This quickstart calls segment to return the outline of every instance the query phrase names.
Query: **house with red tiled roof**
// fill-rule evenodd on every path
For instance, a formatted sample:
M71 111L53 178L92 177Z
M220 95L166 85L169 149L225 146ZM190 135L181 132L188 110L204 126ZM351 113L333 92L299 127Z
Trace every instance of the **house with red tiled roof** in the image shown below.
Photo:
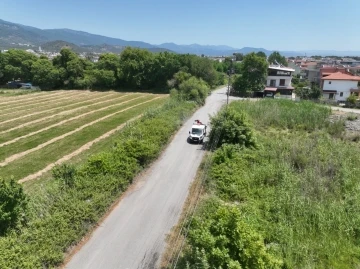
M344 67L334 66L324 66L320 68L319 78L322 79L322 78L338 72L351 75L352 74L346 71L348 70ZM324 80L321 80L321 82L320 86L322 89Z
M323 97L326 99L334 99L338 101L345 101L352 93L359 97L360 88L359 90L360 76L354 76L349 74L345 74L341 72L336 72L321 78L322 82Z

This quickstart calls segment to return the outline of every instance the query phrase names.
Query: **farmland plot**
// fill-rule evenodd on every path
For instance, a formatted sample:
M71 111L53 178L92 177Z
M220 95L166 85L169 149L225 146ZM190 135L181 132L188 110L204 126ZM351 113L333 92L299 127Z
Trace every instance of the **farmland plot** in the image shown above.
M81 91L60 91L15 97L0 97L0 177L9 179L11 177L21 182L36 178L45 172L49 171L55 164L59 164L76 156L86 150L99 141L108 137L123 127L127 122L139 117L148 108L163 104L167 96L163 95L136 93L99 92Z

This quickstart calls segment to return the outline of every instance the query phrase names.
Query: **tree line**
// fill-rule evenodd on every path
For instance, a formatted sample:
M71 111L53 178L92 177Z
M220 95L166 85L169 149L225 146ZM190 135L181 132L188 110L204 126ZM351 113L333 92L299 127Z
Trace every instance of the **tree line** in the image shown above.
M53 89L115 89L138 90L148 90L168 92L172 89L180 90L180 96L194 100L199 103L203 103L207 94L205 88L212 88L219 85L227 84L227 75L233 75L231 82L233 89L237 94L251 96L254 92L265 88L268 64L277 62L286 66L286 58L275 51L268 58L264 52L250 53L246 55L239 53L235 53L230 57L226 57L223 62L214 61L205 57L187 54L178 54L166 52L153 53L143 49L127 47L119 54L103 53L95 63L88 58L81 58L69 48L63 48L58 56L53 59L49 59L45 56L38 57L25 51L12 49L4 53L0 53L0 85L4 85L9 81L18 79L24 82L30 82L44 90ZM180 84L191 78L191 81L186 83L179 88Z
M9 81L18 79L24 82L31 82L42 89L90 89L94 88L103 89L130 89L139 90L152 89L163 90L168 88L167 82L173 78L175 74L181 71L189 74L203 80L210 88L224 83L225 74L223 74L223 68L214 68L217 66L214 61L194 55L169 53L169 52L152 53L146 50L127 47L120 55L109 53L105 53L101 55L96 63L88 59L81 58L69 48L64 48L60 51L60 55L51 60L44 56L38 57L25 51L12 49L4 53L0 53L0 85L4 85Z

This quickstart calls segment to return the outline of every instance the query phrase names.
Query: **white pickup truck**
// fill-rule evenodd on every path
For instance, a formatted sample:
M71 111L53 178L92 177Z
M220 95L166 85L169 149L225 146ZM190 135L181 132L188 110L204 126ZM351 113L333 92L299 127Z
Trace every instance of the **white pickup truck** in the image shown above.
M206 135L206 130L207 126L200 121L199 120L195 120L195 122L192 126L191 132L190 130L189 133L189 142L191 142L202 143Z

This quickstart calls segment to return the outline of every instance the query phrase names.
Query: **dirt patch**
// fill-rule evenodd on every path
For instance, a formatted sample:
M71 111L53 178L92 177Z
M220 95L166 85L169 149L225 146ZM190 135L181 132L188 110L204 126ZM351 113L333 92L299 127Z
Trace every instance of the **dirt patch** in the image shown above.
M0 163L0 167L3 167L14 161L19 159L31 153L41 149L49 145L65 138L75 133L80 131L85 128L93 125L101 121L120 113L143 104L153 101L163 97L157 97L152 99L135 105L127 108L105 116L96 120L81 126L71 131L60 136L54 138L46 142L28 150L17 154L15 154L7 158L2 162Z
M42 118L29 122L20 125L4 131L1 131L0 134L9 132L23 127L43 121L54 117L60 115L65 115L84 108L87 107L100 104L103 103L113 101L122 97L121 95L121 97L103 101L98 102L68 110ZM102 99L106 97L109 97L109 95L105 95L107 96L101 96L97 98L94 98L67 105L61 107L57 107L49 110L41 111L16 118L7 121L1 122L0 123L1 124L8 122L14 121L20 119L35 115L41 114L47 112L61 108L65 108L66 107L80 104L97 100ZM112 96L111 94L110 97Z
M337 112L331 115L329 119L329 121L333 123L334 122L339 121L341 120L345 122L345 128L347 132L359 132L360 130L360 115L358 114L345 112L341 111L337 111Z

